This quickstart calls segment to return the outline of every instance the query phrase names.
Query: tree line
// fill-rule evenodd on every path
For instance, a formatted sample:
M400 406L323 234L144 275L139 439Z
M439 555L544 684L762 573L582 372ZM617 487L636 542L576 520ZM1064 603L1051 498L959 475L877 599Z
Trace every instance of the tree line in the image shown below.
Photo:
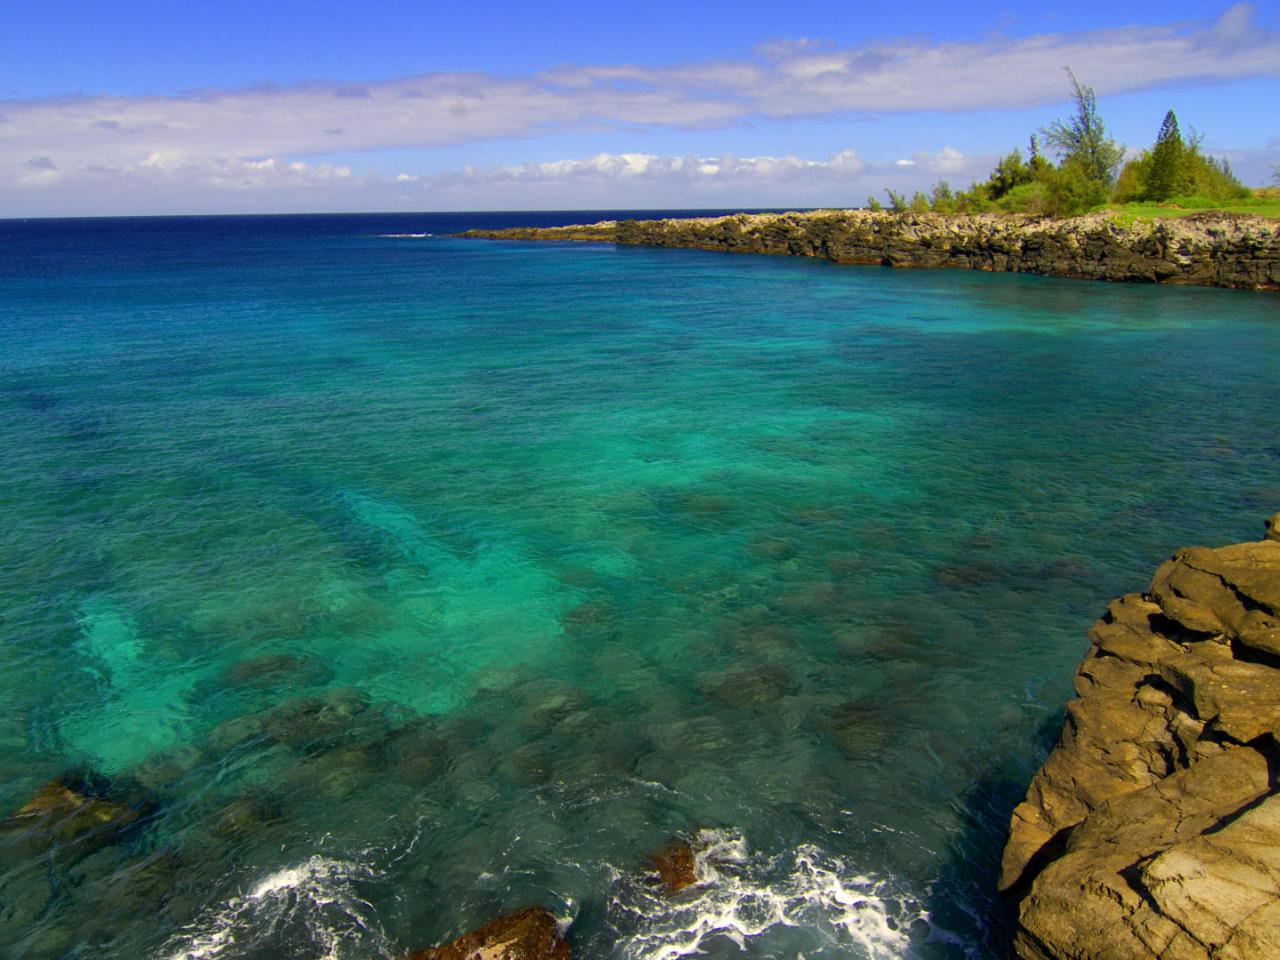
M1092 86L1082 84L1068 67L1076 112L1068 119L1056 121L1030 137L1028 155L1016 148L1000 160L986 181L973 183L967 190L954 190L942 179L926 194L919 190L911 196L888 189L889 205L895 211L958 213L1017 212L1054 216L1072 216L1109 202L1158 201L1194 197L1219 202L1248 198L1252 193L1233 173L1227 161L1204 154L1200 134L1182 135L1174 110L1168 110L1152 147L1125 163L1122 145L1107 135ZM884 209L884 204L869 196L868 209ZM1041 145L1056 156L1056 163L1045 155Z

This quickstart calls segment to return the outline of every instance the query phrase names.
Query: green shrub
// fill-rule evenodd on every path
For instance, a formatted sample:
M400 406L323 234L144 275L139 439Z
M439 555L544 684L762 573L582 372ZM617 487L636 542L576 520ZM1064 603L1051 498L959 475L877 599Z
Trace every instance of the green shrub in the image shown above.
M940 179L935 185L930 195L929 204L933 211L941 213L954 213L957 208L956 196L948 182Z
M1236 177L1227 160L1200 154L1198 142L1193 142L1188 149L1184 158L1184 173L1180 185L1187 194L1207 197L1220 201L1247 199L1252 192Z
M1137 202L1145 199L1150 172L1151 158L1149 151L1144 151L1141 155L1125 164L1119 175L1111 196L1113 201L1119 203Z
M1044 179L1022 184L1012 190L1001 199L998 204L1000 210L1011 213L1025 213L1033 215L1049 215L1052 211L1052 205L1048 183Z
M1109 192L1106 184L1097 179L1091 166L1084 162L1068 160L1050 172L1042 182L1045 188L1046 214L1059 217L1072 216L1084 213L1107 202Z

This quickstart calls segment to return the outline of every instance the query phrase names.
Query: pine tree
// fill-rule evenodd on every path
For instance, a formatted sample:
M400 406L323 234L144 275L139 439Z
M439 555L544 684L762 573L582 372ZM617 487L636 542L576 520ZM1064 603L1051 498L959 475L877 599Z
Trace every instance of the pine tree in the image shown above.
M1096 97L1092 87L1082 85L1069 67L1065 69L1072 84L1077 113L1069 122L1056 121L1043 131L1046 142L1060 154L1064 167L1074 168L1075 174L1089 184L1089 193L1100 193L1104 196L1113 183L1123 156L1123 151L1117 142L1106 136L1104 123L1097 112Z
M1151 155L1146 194L1148 199L1162 201L1179 194L1185 178L1186 147L1180 132L1177 119L1173 110L1169 110L1162 123Z

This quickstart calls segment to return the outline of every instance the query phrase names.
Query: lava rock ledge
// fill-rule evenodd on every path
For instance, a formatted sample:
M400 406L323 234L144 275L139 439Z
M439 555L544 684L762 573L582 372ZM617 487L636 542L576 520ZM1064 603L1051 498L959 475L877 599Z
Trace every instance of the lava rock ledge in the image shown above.
M1280 955L1280 513L1268 520L1266 540L1216 548L1183 548L1158 569L1148 591L1116 599L1089 633L1092 645L1079 669L1060 740L1014 812L1002 864L1001 889L1018 904L1013 949L1022 960L1122 960L1157 957L1173 960L1273 960Z

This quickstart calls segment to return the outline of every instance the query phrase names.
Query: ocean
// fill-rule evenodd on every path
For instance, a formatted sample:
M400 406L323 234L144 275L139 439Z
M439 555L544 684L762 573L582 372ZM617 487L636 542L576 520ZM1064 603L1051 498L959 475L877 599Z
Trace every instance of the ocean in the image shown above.
M595 212L0 221L0 817L15 813L55 777L128 818L88 839L35 837L17 820L0 824L0 956L20 958L391 958L441 941L527 903L551 908L580 959L998 957L1008 918L992 886L1009 814L1056 736L1089 626L1114 595L1145 588L1156 565L1178 546L1254 540L1280 503L1280 305L1274 294L1105 284L1013 275L916 271L692 251L452 239L461 228L589 222L618 214ZM678 835L695 840L703 884L670 898L644 880L647 859Z

